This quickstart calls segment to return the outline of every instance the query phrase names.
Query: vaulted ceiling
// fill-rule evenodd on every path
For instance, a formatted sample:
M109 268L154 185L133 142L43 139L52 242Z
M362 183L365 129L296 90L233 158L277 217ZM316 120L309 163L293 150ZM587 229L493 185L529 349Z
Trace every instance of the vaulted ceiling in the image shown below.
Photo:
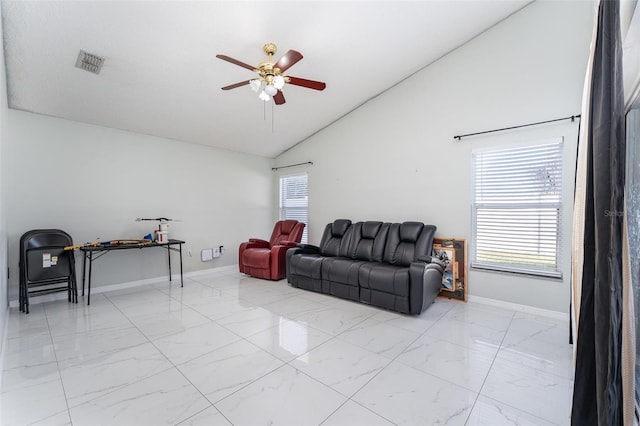
M273 158L507 17L528 4L529 0L413 1L258 1L3 1L2 8L9 107L41 114ZM252 71L215 58L216 54L223 54L255 66L267 58L261 48L268 41L279 46L274 61L290 49L298 50L305 57L286 71L287 75L327 82L326 90L318 91L290 85L284 87L285 104L276 106L262 101L246 86L223 92L220 87L254 78ZM104 65L98 75L74 67L80 49L105 58Z

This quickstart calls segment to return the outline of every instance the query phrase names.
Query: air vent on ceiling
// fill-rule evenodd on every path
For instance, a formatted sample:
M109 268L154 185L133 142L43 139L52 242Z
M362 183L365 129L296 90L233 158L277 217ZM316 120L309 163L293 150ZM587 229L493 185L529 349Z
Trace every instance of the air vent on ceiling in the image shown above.
M105 58L80 50L75 66L78 68L97 74L99 74L100 71L104 62Z

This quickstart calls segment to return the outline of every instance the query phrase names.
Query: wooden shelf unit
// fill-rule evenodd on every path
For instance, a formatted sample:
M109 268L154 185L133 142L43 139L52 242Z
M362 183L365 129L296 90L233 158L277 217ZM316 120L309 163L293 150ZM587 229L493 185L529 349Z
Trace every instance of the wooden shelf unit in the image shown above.
M456 300L467 301L467 243L466 239L435 237L433 244L434 254L443 261L445 256L449 263L445 269L445 273L443 277L443 285L438 296Z

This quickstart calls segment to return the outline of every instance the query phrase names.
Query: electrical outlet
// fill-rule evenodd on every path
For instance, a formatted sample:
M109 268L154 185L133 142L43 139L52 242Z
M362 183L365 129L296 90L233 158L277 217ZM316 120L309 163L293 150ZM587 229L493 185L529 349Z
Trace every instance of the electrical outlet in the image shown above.
M211 249L203 249L201 252L201 258L203 262L207 261L211 261L213 258L213 250Z
M220 246L220 254L223 255L224 255L226 250L224 246Z
M214 251L213 252L213 258L221 257L220 256L220 248L218 247L216 247L210 250Z

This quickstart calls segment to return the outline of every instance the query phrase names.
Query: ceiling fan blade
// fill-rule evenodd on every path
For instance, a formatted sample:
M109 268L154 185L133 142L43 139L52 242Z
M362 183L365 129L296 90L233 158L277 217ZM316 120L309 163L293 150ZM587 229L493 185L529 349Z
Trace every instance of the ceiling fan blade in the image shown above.
M230 85L223 87L222 86L222 90L228 90L247 85L250 83L250 80L246 80L246 81L241 82Z
M288 76L288 83L290 84L308 88L316 90L324 90L326 87L326 83L317 81Z
M289 50L274 66L274 68L279 68L281 73L285 72L289 68L299 61L303 58L302 54L294 50Z
M225 55L220 55L220 54L215 56L218 58L234 64L250 70L253 71L256 69L255 67L235 59Z
M285 99L283 94L281 90L277 90L279 91L273 96L274 103L277 105L281 105L285 103Z

